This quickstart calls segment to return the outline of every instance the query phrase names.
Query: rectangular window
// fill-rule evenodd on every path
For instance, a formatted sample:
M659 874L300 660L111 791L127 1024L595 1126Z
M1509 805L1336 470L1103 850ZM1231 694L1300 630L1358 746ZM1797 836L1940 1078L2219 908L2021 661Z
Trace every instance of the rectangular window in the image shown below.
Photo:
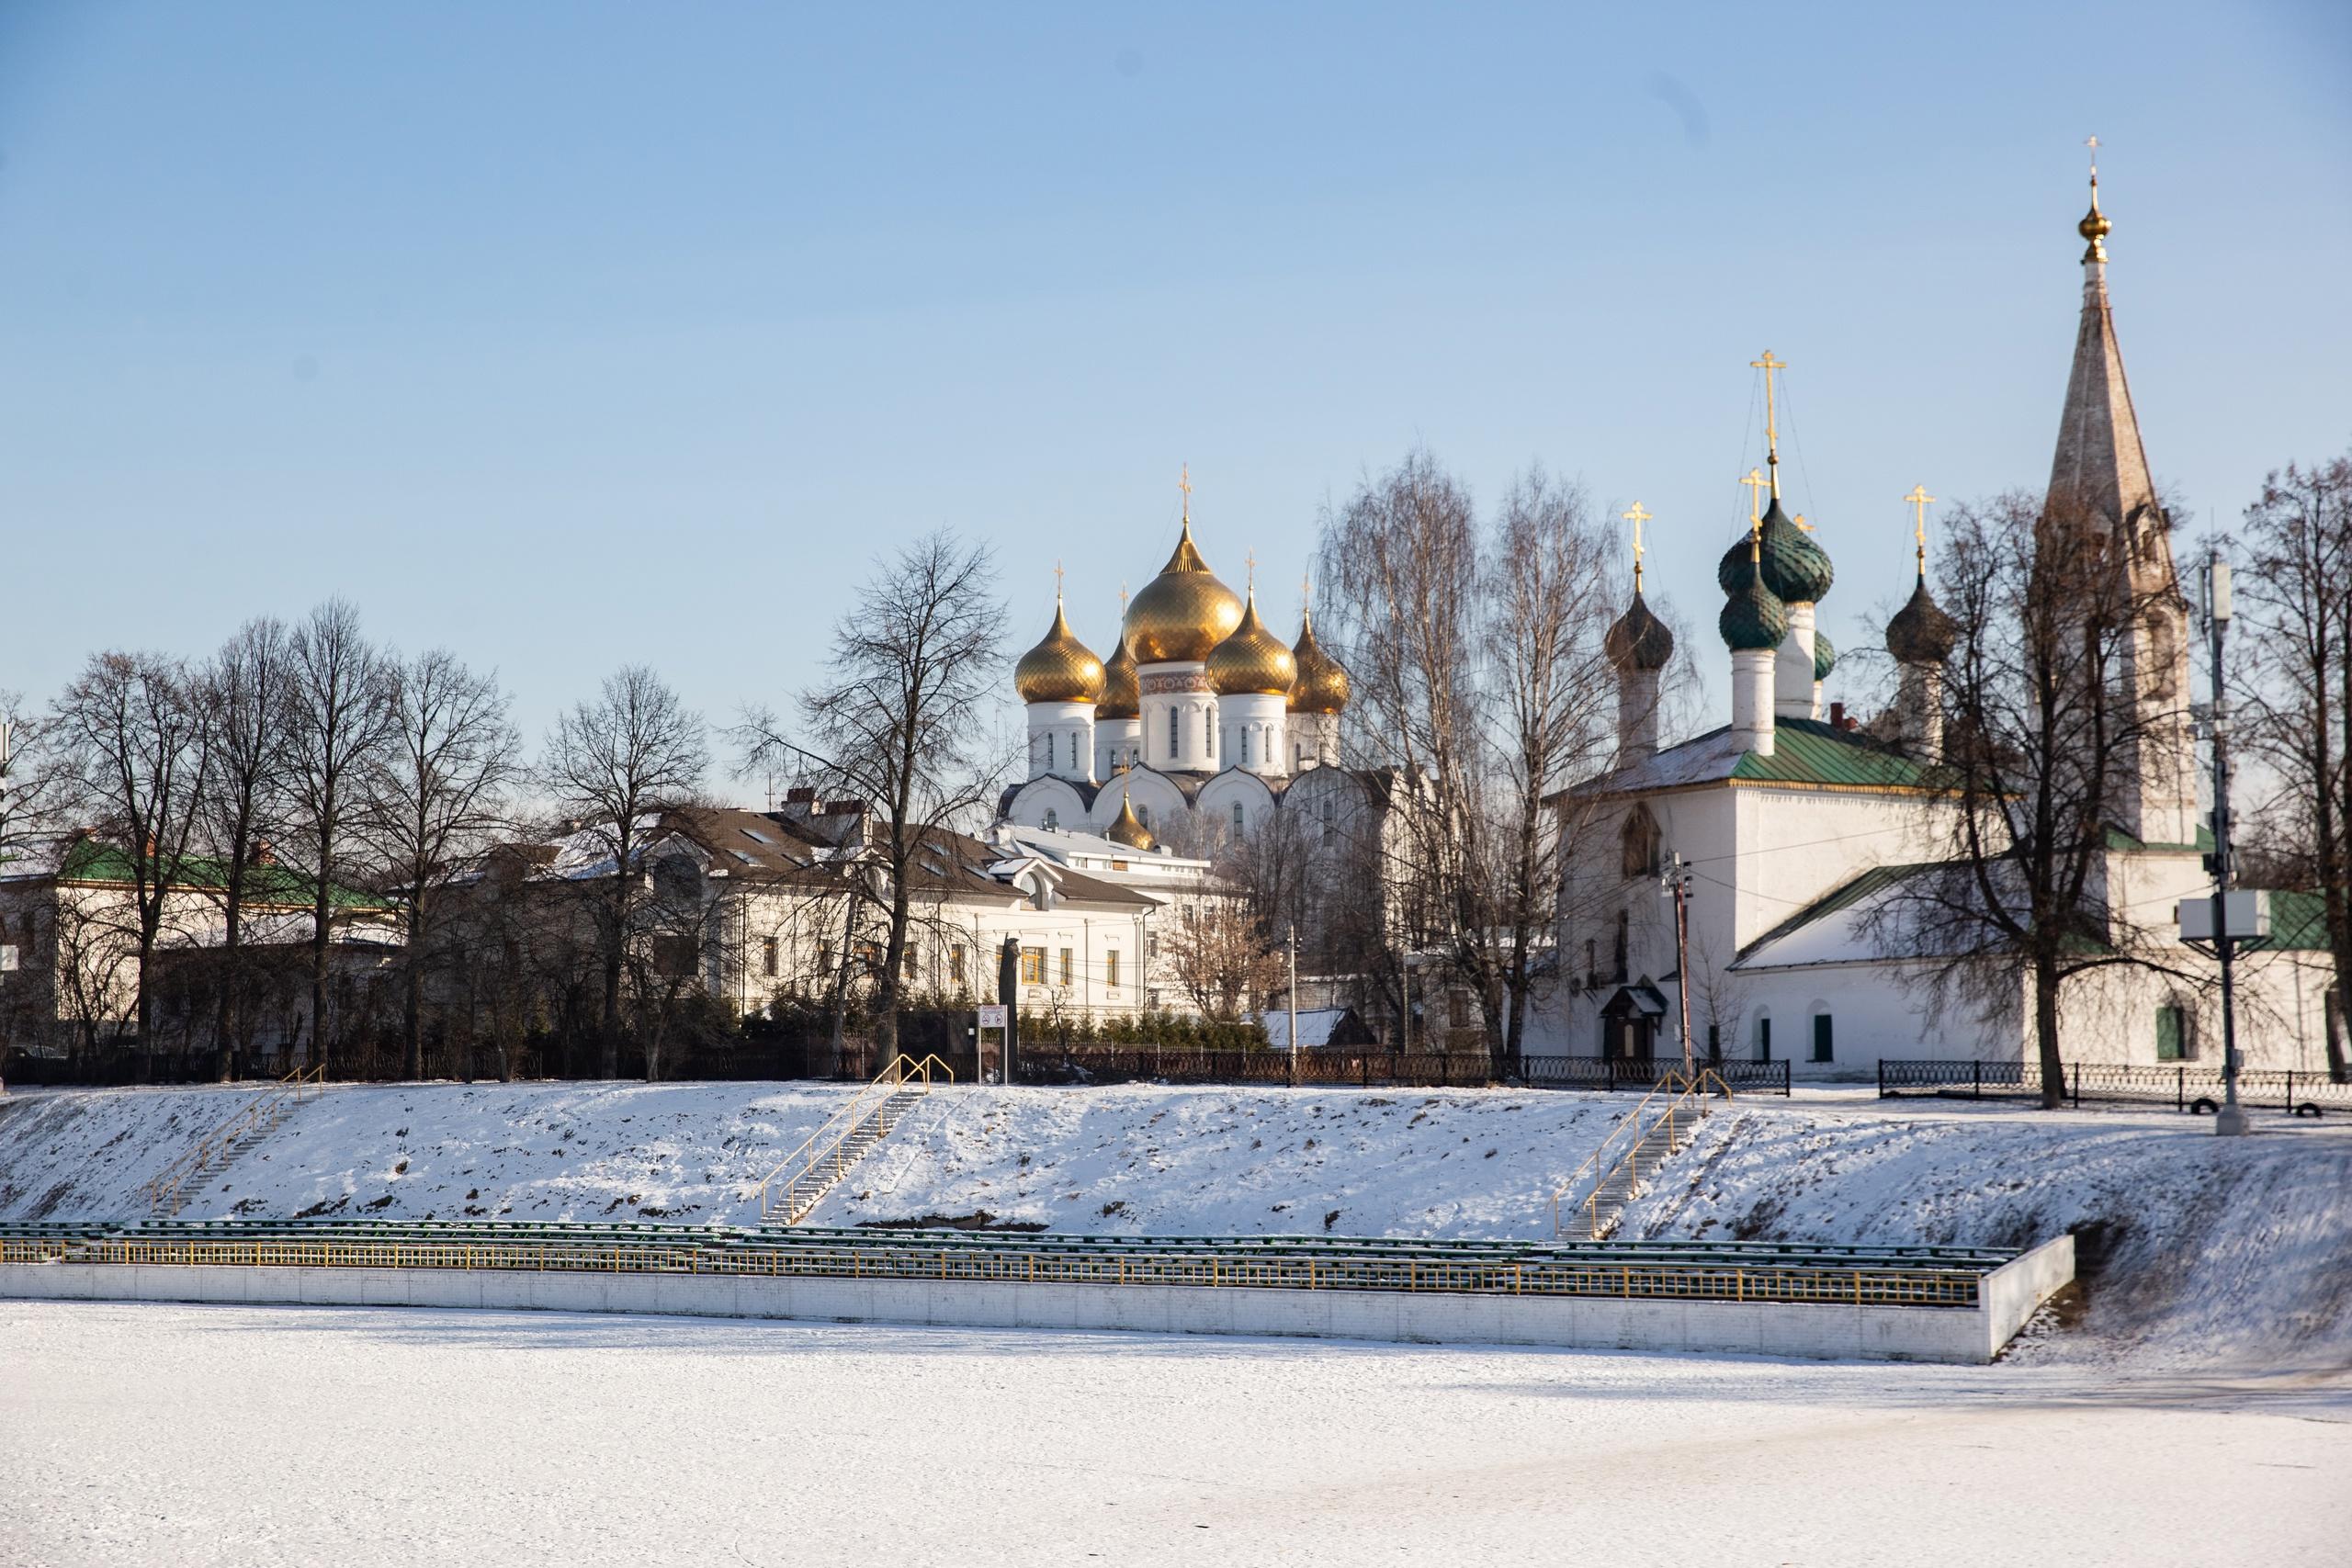
M950 948L950 976L952 983L959 987L967 984L967 949L960 944Z
M1120 983L1120 953L1116 949L1105 951L1104 959L1104 974L1106 988L1116 990Z
M1772 1061L1771 1032L1771 1021L1768 1016L1758 1020L1758 1061L1768 1062Z
M1448 992L1449 1027L1455 1029L1467 1028L1470 1022L1468 997L1459 990Z
M2156 1009L2155 1022L2155 1054L2158 1061L2178 1061L2184 1059L2185 1031L2182 1010L2172 1005Z
M1026 985L1041 985L1045 983L1045 950L1041 947L1025 946L1021 949L1020 966L1020 983Z
M1320 812L1321 840L1327 845L1335 840L1335 815L1334 803L1328 799L1321 803Z
M1813 1019L1813 1061L1816 1063L1828 1063L1834 1060L1832 1016L1821 1013Z
M1180 717L1177 710L1171 706L1169 715L1169 751L1171 763L1175 761L1180 746Z
M774 978L778 975L780 966L779 940L773 935L763 939L762 958L762 970L764 976Z
M1072 985L1074 976L1073 950L1066 947L1059 950L1059 985L1067 988Z

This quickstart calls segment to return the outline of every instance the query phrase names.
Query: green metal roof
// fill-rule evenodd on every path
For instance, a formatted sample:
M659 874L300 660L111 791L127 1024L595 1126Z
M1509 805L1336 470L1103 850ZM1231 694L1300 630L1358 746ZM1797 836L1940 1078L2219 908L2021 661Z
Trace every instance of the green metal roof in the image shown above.
M121 848L87 838L75 841L65 852L56 874L62 881L130 885L134 880L133 859ZM282 864L272 863L247 867L244 897L255 902L300 908L312 905L316 884L310 875ZM171 886L192 890L222 890L228 886L229 869L225 862L211 857L183 856L173 862L166 874ZM373 893L330 884L330 908L341 909L389 909L390 901Z
M1839 912L1917 875L1952 863L1914 863L1876 866L1863 872L1740 948L1739 956L1743 958L1773 942L1822 919Z
M1922 765L1883 741L1815 719L1778 718L1774 727L1775 753L1768 758L1750 751L1742 755L1730 774L1735 781L1865 787L1933 788Z
M2270 892L2271 935L2264 950L2326 951L2329 945L2324 919L2324 897L2317 892L2278 890Z

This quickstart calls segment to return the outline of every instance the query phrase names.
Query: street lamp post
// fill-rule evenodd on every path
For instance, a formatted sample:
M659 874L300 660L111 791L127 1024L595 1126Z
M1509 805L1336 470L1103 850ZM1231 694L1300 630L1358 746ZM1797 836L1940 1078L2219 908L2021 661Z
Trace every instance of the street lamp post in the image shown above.
M1662 891L1674 899L1677 948L1677 983L1682 1050L1687 1077L1696 1071L1690 1021L1687 924L1687 900L1691 886L1691 873L1678 852L1673 854L1661 878Z
M2228 749L2229 726L2224 668L2225 632L2232 613L2230 567L2217 546L2210 556L2205 581L2205 607L2211 650L2212 694L2211 712L2213 792L2213 931L2220 971L2223 1053L2224 1102L2215 1121L2217 1135L2243 1135L2251 1130L2239 1097L2239 1055L2234 1033L2233 937L2229 925L2228 895L2232 876L2231 859Z

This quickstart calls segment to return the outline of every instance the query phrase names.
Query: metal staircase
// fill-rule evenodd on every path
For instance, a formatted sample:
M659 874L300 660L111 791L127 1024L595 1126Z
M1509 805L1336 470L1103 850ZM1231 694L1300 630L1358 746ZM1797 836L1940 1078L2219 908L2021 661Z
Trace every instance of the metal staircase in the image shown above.
M299 1068L268 1087L232 1116L202 1135L194 1145L141 1190L153 1217L176 1217L182 1207L210 1178L227 1169L245 1152L274 1131L303 1099L316 1096L323 1089L323 1064L311 1068Z
M762 1186L761 1218L763 1224L796 1224L808 1216L868 1151L884 1140L937 1081L953 1082L953 1071L935 1055L927 1055L919 1062L901 1055L772 1171Z
M1690 1141L1711 1108L1708 1100L1716 1095L1728 1101L1732 1092L1720 1075L1704 1068L1692 1077L1671 1073L1615 1127L1580 1168L1553 1196L1554 1235L1599 1241L1613 1235L1626 1208L1647 1188L1652 1176Z

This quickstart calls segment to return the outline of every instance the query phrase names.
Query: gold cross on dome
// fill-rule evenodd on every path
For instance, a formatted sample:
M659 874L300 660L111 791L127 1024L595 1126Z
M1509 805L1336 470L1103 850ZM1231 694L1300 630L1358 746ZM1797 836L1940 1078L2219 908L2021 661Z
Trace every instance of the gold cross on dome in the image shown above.
M1768 347L1758 360L1750 362L1751 366L1765 371L1765 388L1767 398L1768 466L1770 470L1772 493L1776 499L1780 496L1777 452L1777 419L1773 371L1787 367L1787 362L1778 360Z
M1924 486L1915 484L1913 491L1901 499L1915 507L1915 536L1920 556L1924 558L1925 537L1924 527L1924 513L1926 505L1937 499L1924 491Z
M1815 531L1815 526L1807 522L1804 514L1798 513L1791 516L1791 521L1800 529L1808 533Z
M1189 467L1186 463L1180 471L1180 490L1183 494L1183 518L1189 522L1189 499L1193 488L1189 481Z
M1750 489L1751 500L1751 530L1760 529L1760 502L1758 492L1767 482L1761 469L1752 468L1748 474L1742 477L1739 482Z
M1254 573L1255 564L1254 550L1245 553L1246 584L1254 591Z
M1644 543L1642 530L1643 524L1652 516L1637 500L1631 508L1621 515L1633 524L1633 546L1636 592L1640 590L1643 573Z
M1057 558L1054 570L1057 584L1057 604L1062 600L1063 594L1064 570L1062 562Z
M1120 585L1119 593L1122 609L1122 618L1123 620L1128 604L1129 594L1127 584L1124 580Z
M2090 171L2095 182L2097 174L2097 151L2100 143L2098 139L2095 134L2086 138L2086 144L2090 155Z

